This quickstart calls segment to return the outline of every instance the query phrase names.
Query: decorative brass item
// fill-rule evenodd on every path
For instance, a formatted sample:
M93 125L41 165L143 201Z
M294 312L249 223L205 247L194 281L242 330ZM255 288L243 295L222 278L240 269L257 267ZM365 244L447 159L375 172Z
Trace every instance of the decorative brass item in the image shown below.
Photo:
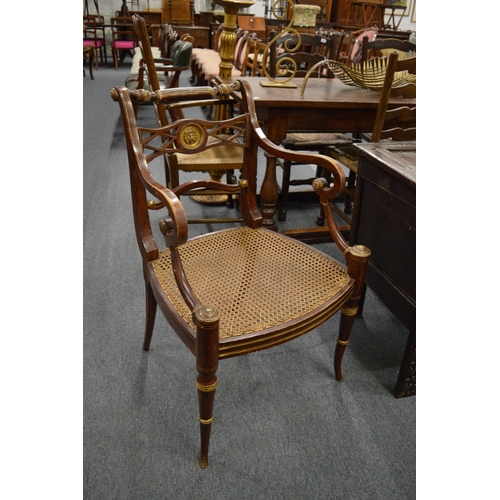
M234 49L236 41L237 17L239 10L249 7L255 3L254 0L214 0L214 3L224 8L224 15L223 30L221 34L220 53L221 61L219 65L219 76L222 78L227 78L231 77L231 71L233 67L233 62Z
M287 27L285 28L269 42L264 51L262 63L262 67L263 75L269 80L260 82L260 86L269 87L295 88L298 86L291 82L297 71L296 63L292 58L286 57L281 58L279 63L276 63L276 73L277 77L284 77L284 79L273 78L269 73L267 68L268 58L271 48L277 39L288 33L297 37L296 41L291 39L286 41L284 45L285 51L289 53L295 52L299 49L301 42L300 33L292 27L295 19L295 4L290 0L286 0L291 14L291 18ZM283 4L283 0L275 0L272 7L272 12L275 17L280 20L285 19L287 15L286 9L282 8ZM288 42L296 43L295 47L291 48ZM283 10L280 15L279 10Z
M206 142L206 132L200 125L196 124L189 123L180 130L178 135L179 143L179 147L184 148L190 150L197 150L200 146L204 146Z
M325 66L340 80L344 83L351 86L356 86L370 90L381 91L383 86L389 57L381 57L368 60L363 63L359 63L348 66L340 62L333 60L326 60L316 64L309 70L304 79L301 89L301 95L303 95L309 78L313 73L318 71L320 67ZM393 88L410 83L416 83L416 75L411 74L406 71L401 71L394 74ZM409 54L408 58L413 56L413 54Z

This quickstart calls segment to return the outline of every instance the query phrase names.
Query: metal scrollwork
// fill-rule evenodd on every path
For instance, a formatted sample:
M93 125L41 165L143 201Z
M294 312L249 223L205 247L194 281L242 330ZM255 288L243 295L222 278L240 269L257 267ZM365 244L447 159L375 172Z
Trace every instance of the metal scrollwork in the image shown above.
M284 56L276 64L276 77L272 77L269 73L268 68L268 64L269 54L273 45L280 38L287 33L296 37L296 39L290 38L285 41L283 47L286 53L292 53L298 51L301 44L301 39L300 34L293 26L295 18L295 5L292 0L286 0L291 12L291 18L288 25L268 43L263 53L262 66L263 75L269 80L260 82L262 86L274 86L292 88L298 87L290 82L296 74L297 70L296 62L291 58ZM283 0L275 0L272 7L272 14L279 20L285 19L287 15L287 9L283 8Z

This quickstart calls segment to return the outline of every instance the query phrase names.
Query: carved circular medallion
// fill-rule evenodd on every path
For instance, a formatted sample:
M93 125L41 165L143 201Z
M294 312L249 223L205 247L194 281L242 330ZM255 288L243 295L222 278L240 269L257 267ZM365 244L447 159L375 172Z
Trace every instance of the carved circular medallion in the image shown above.
M197 124L190 123L183 126L179 129L177 138L178 146L181 148L189 150L195 150L205 145L206 139L206 132L204 128Z

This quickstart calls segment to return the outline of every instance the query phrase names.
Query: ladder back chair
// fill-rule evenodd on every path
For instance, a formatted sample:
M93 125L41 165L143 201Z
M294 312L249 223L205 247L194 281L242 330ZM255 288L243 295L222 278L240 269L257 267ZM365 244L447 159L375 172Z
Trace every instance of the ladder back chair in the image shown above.
M389 98L399 96L412 99L416 97L416 56L412 57L400 58L398 51L392 51L388 58L385 76L373 129L371 134L362 134L363 139L372 142L388 139L400 141L416 140L416 107L405 106L395 109L387 110ZM352 202L354 195L358 165L358 156L355 144L348 146L337 145L329 148L329 155L346 166L349 170L346 188L346 199L344 213L351 214L353 209ZM394 77L397 73L408 74L408 81L393 88ZM370 61L377 63L376 59Z
M301 44L297 47L297 36L288 34L277 39L273 47L282 47L285 51L275 57L277 64L271 63L271 68L275 69L274 74L278 74L288 68L298 77L304 77L312 67L324 60L338 57L344 34L340 32L333 32L328 34L324 33L314 35L300 34ZM285 139L281 142L281 146L291 150L300 151L310 151L322 154L327 154L330 147L336 145L345 147L353 143L352 136L347 134L326 132L287 133ZM285 160L279 163L283 170L280 197L280 206L277 219L285 222L290 186L296 186L311 185L316 177L324 176L330 181L328 172L316 171L315 178L311 176L291 179L292 167L299 164ZM320 70L312 76L325 78L334 76L326 69ZM322 207L316 223L323 225L325 220Z
M400 57L408 57L416 55L416 45L408 40L403 40L392 38L380 38L370 41L368 37L364 37L362 41L361 54L361 62L364 62L370 59L377 57L389 56L392 51L397 50Z
M378 34L378 30L377 27L370 27L372 28L360 30L352 33L351 41L344 59L344 62L349 65L355 63L360 63L362 56L362 45L365 38L370 42L376 39Z
M143 349L149 351L158 306L172 329L193 355L193 386L198 392L201 447L199 465L203 468L208 465L208 453L219 360L247 354L282 344L314 329L336 313L340 313L339 334L334 356L334 369L337 380L342 380L341 362L353 326L370 251L364 246L350 247L341 234L328 207L331 201L342 192L345 182L343 170L337 162L327 156L293 152L277 146L267 139L259 125L250 86L245 81L239 80L230 85L170 89L156 92L130 91L125 87L115 87L110 95L119 102L127 149L136 237L142 258L146 300L146 316ZM315 163L330 171L335 180L332 187L323 179L318 179L314 186L320 202L326 206L328 224L333 240L346 258L347 265L304 243L263 227L262 218L256 204L257 157L259 147L272 156ZM213 186L213 180L187 182L173 189L164 186L155 176L155 163L159 157L179 148L187 155L218 149L229 143L242 151L244 159L239 184L222 186L227 192L239 195L243 225L190 238L186 213L179 196L190 190ZM136 99L149 99L163 104L224 99L235 90L242 94L241 114L219 121L186 117L166 126L138 127L132 103ZM148 197L155 198L165 214L149 210ZM158 216L154 225L152 215ZM228 133L220 135L221 128ZM194 364L197 372L195 381Z
M181 73L190 68L190 64L192 51L192 42L193 38L189 35L173 42L169 50L169 56L154 57L153 48L150 44L146 23L140 21L139 16L133 15L132 19L134 31L142 58L141 61L138 75L132 75L126 79L126 87L132 90L140 89L153 90L160 90L178 87ZM135 103L137 114L138 108L137 102ZM148 82L151 77L152 83ZM148 71L148 62L150 69Z

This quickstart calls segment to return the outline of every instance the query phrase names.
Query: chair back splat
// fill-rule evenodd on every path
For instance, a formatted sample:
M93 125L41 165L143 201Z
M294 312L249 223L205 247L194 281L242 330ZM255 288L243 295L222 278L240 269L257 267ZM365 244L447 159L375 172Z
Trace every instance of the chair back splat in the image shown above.
M153 92L144 90L131 91L125 87L115 87L110 94L119 103L127 147L135 228L142 259L146 294L146 316L143 349L149 351L157 306L161 310L172 329L194 355L193 378L198 390L201 449L199 465L203 468L208 465L208 453L219 360L250 353L282 344L314 329L336 313L341 313L338 338L334 358L335 378L342 380L341 363L354 321L370 250L363 246L350 247L341 234L329 207L333 199L342 194L345 184L345 176L340 165L328 156L290 151L279 147L268 140L259 125L250 86L245 81L237 80L234 84L211 87L177 88ZM316 179L313 186L327 214L327 222L333 239L346 258L347 266L309 245L263 227L262 218L256 204L257 153L260 147L266 154L294 161L313 163L328 171L334 180L332 186L323 178ZM187 156L208 152L215 156L228 145L242 151L243 161L238 184L222 184L209 180L193 180L170 189L156 179L156 161L177 151ZM243 225L204 234L189 239L189 228L185 210L178 196L202 188L218 188L239 197ZM187 117L154 127L138 127L132 102L136 100L153 101L168 107L194 103L209 105L215 101L226 102L232 92L241 92L242 98L239 114L223 120ZM163 211L153 211L148 200L151 196L157 200L154 204Z

